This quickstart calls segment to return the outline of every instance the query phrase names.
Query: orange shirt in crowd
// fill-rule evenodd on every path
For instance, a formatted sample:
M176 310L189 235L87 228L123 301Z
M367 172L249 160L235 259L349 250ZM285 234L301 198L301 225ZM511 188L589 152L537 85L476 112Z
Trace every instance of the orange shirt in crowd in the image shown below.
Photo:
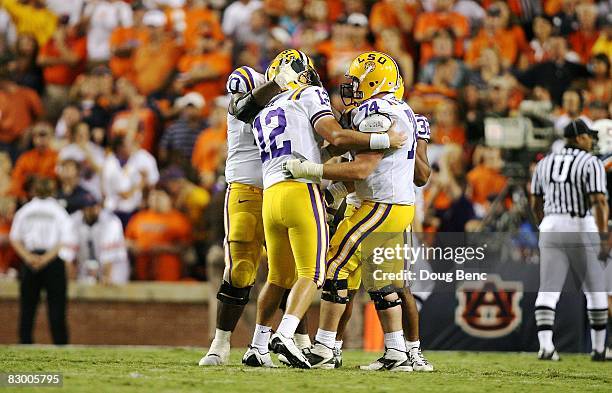
M36 119L41 117L43 113L43 108L42 103L38 95L34 90L14 84L7 84L0 88L0 142L5 143L12 143L22 136L24 132Z
M217 14L211 10L206 8L198 8L185 11L185 21L186 25L184 33L184 38L185 46L188 48L192 47L195 43L195 39L202 30L202 24L208 25L206 28L214 39L220 42L224 41L224 35Z
M147 35L146 30L143 30L132 27L119 27L113 31L110 37L110 44L111 50L128 44L131 46L136 47L143 44L147 41ZM132 56L126 57L111 56L109 63L110 68L115 78L127 77L131 74L133 67L133 52Z
M71 66L62 64L47 66L43 67L43 76L46 83L50 84L68 86L72 84L75 80L85 69L85 63L87 52L85 37L68 37L67 42L68 48L78 57L79 61L76 66ZM40 50L40 56L53 58L61 55L54 41L50 40Z
M377 1L372 7L369 19L371 31L378 32L387 28L395 28L400 29L400 21L398 18L394 8L390 1ZM417 5L406 2L404 4L404 10L415 18L418 11Z
M126 238L135 242L138 248L145 252L155 245L178 245L189 242L191 238L192 227L186 216L175 210L165 213L161 213L150 210L144 210L135 214L130 220L126 229ZM144 253L136 258L135 271L136 279L141 280L172 281L179 281L181 277L182 267L180 256L172 253L162 253L154 255Z
M581 31L577 31L570 34L568 40L571 47L580 57L582 63L586 65L589 61L592 53L592 49L595 43L599 37L599 32L588 33Z
M149 43L141 46L137 49L134 55L134 65L133 81L140 92L144 95L148 95L160 89L167 81L175 67L181 55L181 48L171 39L166 39L158 45Z
M440 127L442 126L432 126L432 131L431 135L433 143L440 144L454 143L461 145L465 144L466 141L465 130L463 126Z
M467 173L467 183L471 186L472 192L472 202L480 204L484 204L489 196L499 194L507 184L507 178L497 171L482 164L479 164Z
M0 221L0 238L2 238L2 241L0 241L0 273L5 273L9 267L16 267L18 261L15 253L13 249L9 244L8 239L10 231L11 223L9 222Z
M51 149L40 150L36 149L32 149L20 155L16 162L11 175L12 179L11 194L18 197L22 197L27 196L23 186L30 176L35 176L51 178L55 178L55 171L58 153Z
M415 35L425 34L426 32L444 29L451 29L455 35L455 42L454 49L456 57L462 57L463 53L463 40L469 33L469 23L467 18L461 14L454 12L446 13L428 12L420 15L417 19L414 30ZM425 64L430 60L433 55L433 50L431 42L421 42L421 56L420 63Z
M195 91L202 95L207 103L211 103L218 95L224 95L226 78L232 70L231 56L221 51L207 53L196 55L187 54L180 58L178 65L178 70L182 73L188 72L196 68L203 67L214 70L221 75L217 78L203 81L187 88L187 92Z
M504 64L514 64L517 58L518 52L518 44L515 36L511 32L500 30L491 35L484 29L481 29L477 36L473 39L465 56L465 61L469 66L474 66L478 63L480 56L482 50L488 48L496 48L499 52L500 56L504 60Z
M138 133L141 138L140 143L141 147L151 153L155 151L156 131L157 123L155 113L149 108L139 108L138 111ZM127 110L117 113L113 119L111 130L111 138L117 135L124 135L133 112L132 110Z
M221 127L219 128L209 128L200 133L196 141L192 155L192 166L200 173L214 173L218 167L222 151L225 147L227 135L227 127Z

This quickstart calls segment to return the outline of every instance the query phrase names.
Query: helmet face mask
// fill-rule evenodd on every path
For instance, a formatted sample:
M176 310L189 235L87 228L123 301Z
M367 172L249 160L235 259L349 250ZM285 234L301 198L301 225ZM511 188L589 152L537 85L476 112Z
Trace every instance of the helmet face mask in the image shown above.
M318 83L313 79L319 79L314 68L314 64L310 58L304 53L295 49L288 49L279 53L272 61L266 70L265 77L267 82L274 80L279 71L279 67L283 64L296 60L301 61L306 71L299 75L298 81L294 83L290 83L290 90L298 88L304 85L314 84ZM313 76L313 72L317 77Z
M347 107L353 106L363 100L363 92L359 90L359 80L357 77L346 75L347 79L350 79L350 82L340 84L340 93L343 104Z

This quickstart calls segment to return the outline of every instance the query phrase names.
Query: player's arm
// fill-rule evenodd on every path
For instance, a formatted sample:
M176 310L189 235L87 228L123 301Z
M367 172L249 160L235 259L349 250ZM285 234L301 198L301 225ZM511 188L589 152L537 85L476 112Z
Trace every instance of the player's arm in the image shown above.
M610 249L608 228L609 208L607 198L605 194L601 193L594 193L589 195L593 215L600 235L601 245L599 255L599 259L606 262Z
M536 220L536 224L539 225L541 222L544 216L544 212L543 208L544 204L543 196L541 195L532 195L534 194L530 195L530 204L531 208Z
M417 143L415 159L414 184L419 187L426 185L428 180L431 173L431 168L428 160L427 153L427 141L418 138Z
M305 71L303 65L298 61L292 61L289 63L284 63L279 66L279 72L272 81L267 82L261 86L254 89L246 93L236 93L232 94L228 112L233 115L238 119L246 123L252 122L255 117L270 101L274 97L282 92L289 83L298 79L301 73Z
M303 161L296 159L286 161L283 165L286 178L302 178L319 182L323 179L339 181L358 181L366 179L376 168L383 156L383 151L372 151L368 150L357 154L354 161L348 162L319 164L308 161Z
M393 124L387 133L365 133L343 128L337 120L332 116L325 116L317 120L314 125L315 131L332 145L338 148L348 150L353 149L357 150L362 149L381 150L389 148L401 148L407 139L404 134L395 131Z

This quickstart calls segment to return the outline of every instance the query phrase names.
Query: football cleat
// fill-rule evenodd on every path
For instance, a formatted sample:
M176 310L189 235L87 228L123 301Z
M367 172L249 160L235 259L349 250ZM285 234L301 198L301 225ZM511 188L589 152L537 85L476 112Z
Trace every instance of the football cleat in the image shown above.
M269 352L262 353L258 348L249 345L248 349L244 355L242 359L242 364L251 367L257 367L276 368L277 366L273 363Z
M541 360L558 361L561 359L560 358L556 350L555 351L554 347L552 351L547 351L543 349L540 349L538 353L538 359Z
M271 336L269 344L269 349L274 353L281 355L283 355L292 367L307 369L312 367L304 355L295 344L293 338L286 337L277 331Z
M612 360L612 346L611 346L606 349L606 360Z
M338 348L334 348L333 350L334 356L334 368L338 368L342 367L342 349Z
M304 355L308 360L312 368L329 369L335 369L334 353L333 349L330 348L315 340L313 345L309 348L304 349L303 352Z
M603 351L599 352L593 351L591 354L591 360L594 361L601 362L606 361L606 351Z
M408 352L408 358L410 363L413 370L419 372L431 372L434 370L433 366L428 361L422 354L420 347L413 347Z
M210 350L205 356L201 358L198 364L200 366L220 366L226 364L228 360L229 356L229 350L226 354L222 354L212 353Z
M382 370L405 372L409 372L413 371L412 367L408 359L408 355L404 352L394 349L386 349L383 356L372 363L368 365L364 366L360 366L360 370L371 371L384 371Z

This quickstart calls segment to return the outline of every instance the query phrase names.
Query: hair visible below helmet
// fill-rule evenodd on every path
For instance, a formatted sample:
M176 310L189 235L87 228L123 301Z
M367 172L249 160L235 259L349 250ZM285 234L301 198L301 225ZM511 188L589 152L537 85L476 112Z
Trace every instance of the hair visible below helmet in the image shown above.
M341 84L341 94L343 101L346 106L354 105L355 102L360 102L369 99L377 94L386 92L390 93L394 93L402 86L401 78L397 64L393 58L381 52L371 51L358 55L352 62L346 75L350 82Z
M300 60L303 64L305 69L309 69L315 72L314 64L311 58L301 51L294 49L288 49L279 53L272 61L266 70L265 75L266 81L272 81L278 73L280 65L284 63L293 60ZM289 88L294 89L300 87L300 84L296 83L290 83ZM304 80L301 84L308 84L308 80Z

